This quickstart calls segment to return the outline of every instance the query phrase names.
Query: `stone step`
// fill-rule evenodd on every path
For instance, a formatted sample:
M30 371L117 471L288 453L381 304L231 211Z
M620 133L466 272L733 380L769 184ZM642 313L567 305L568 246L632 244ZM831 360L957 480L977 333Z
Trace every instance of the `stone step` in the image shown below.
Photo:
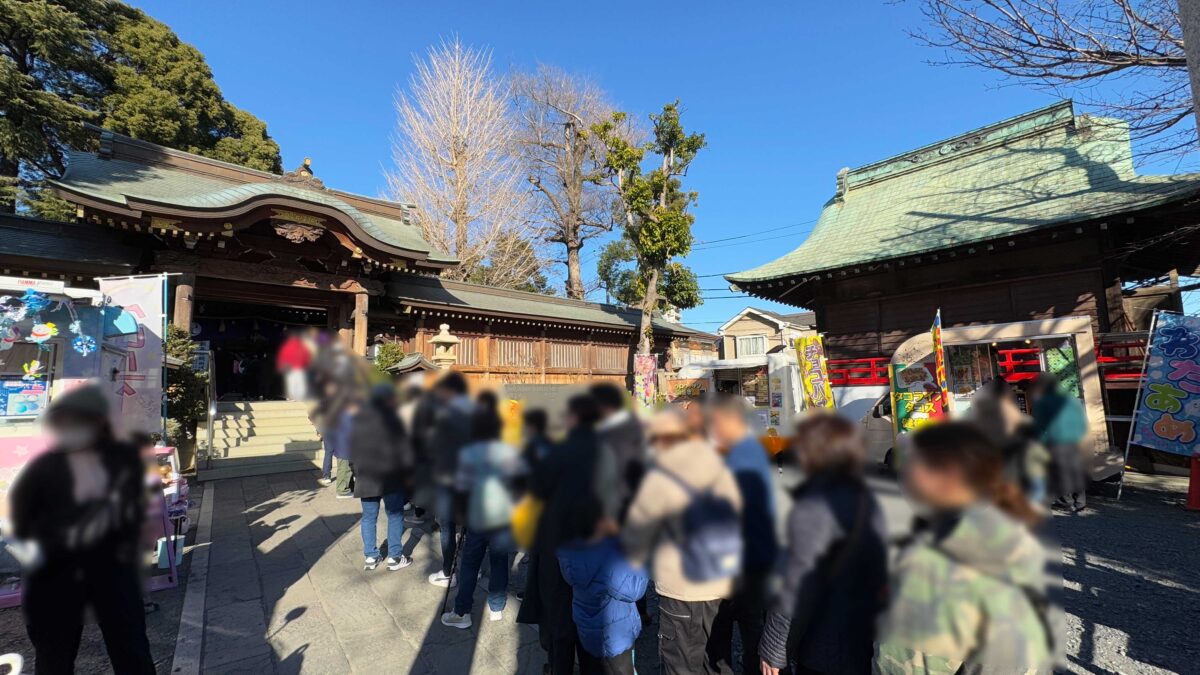
M286 461L253 462L224 459L214 459L208 468L199 468L197 474L198 480L203 481L258 476L280 473L320 469L320 459L308 459L288 457Z
M249 412L258 413L293 411L300 411L307 413L311 406L309 402L301 401L219 401L217 405L217 413L224 413Z
M316 452L321 450L323 446L322 441L314 439L295 439L287 437L258 437L250 439L214 439L212 452L215 456L224 457L234 457L291 452Z
M243 427L227 427L214 425L213 434L214 439L235 438L247 438L267 436L288 436L296 438L319 439L320 437L316 430L310 425L293 424L295 425L274 425Z
M314 426L307 416L300 415L296 416L284 416L242 414L238 415L219 415L214 417L213 421L214 429L220 428L225 429L244 429L276 427L302 426L312 429Z

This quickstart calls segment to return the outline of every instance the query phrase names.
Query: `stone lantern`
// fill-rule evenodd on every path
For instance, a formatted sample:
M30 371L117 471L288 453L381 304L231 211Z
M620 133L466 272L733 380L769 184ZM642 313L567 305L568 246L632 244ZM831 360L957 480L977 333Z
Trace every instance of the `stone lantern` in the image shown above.
M431 359L438 369L445 370L451 368L458 360L457 350L461 339L449 333L449 325L444 323L439 326L439 332L431 338L430 342L433 346L433 355Z

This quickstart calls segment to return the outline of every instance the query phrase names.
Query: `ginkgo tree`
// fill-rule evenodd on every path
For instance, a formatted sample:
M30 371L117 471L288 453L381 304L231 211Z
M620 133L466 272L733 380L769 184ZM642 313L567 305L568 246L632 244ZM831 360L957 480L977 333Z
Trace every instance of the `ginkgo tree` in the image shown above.
M656 311L668 306L683 309L699 306L701 299L695 274L679 260L689 254L694 240L692 232L694 216L689 209L696 203L697 192L684 190L682 180L699 151L706 146L704 134L687 132L681 122L679 101L665 105L660 113L650 115L652 139L644 145L634 145L627 140L628 136L618 133L626 119L625 113L614 113L611 119L593 126L592 130L603 142L606 148L605 167L618 196L623 229L621 238L609 244L601 256L599 273L617 298L641 310L636 342L631 347L641 354L649 354L653 347L653 318ZM654 167L643 172L644 163Z

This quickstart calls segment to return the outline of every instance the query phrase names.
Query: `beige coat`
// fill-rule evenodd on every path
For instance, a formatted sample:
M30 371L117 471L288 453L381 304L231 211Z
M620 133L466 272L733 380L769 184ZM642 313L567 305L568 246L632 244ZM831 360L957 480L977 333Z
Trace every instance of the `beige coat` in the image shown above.
M622 542L629 559L636 564L644 564L648 557L653 559L651 574L658 594L683 601L706 601L729 597L732 589L732 580L721 580L704 583L689 582L683 575L681 556L677 542L672 534L680 531L683 511L688 503L688 493L672 479L654 468L662 466L699 491L712 488L714 494L729 500L737 510L741 511L741 497L735 478L720 455L705 441L689 441L657 454L640 485L628 512L622 534Z

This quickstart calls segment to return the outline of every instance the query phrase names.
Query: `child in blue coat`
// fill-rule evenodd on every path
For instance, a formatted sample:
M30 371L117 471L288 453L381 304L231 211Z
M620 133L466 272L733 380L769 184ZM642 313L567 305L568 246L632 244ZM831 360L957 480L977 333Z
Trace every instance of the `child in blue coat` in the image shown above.
M559 548L557 554L563 578L573 590L572 613L582 647L593 660L580 655L580 672L586 675L593 673L634 675L633 646L643 626L635 603L645 594L648 582L647 572L629 565L622 551L617 537L607 535L604 526L599 526L596 533L589 540L577 539Z

